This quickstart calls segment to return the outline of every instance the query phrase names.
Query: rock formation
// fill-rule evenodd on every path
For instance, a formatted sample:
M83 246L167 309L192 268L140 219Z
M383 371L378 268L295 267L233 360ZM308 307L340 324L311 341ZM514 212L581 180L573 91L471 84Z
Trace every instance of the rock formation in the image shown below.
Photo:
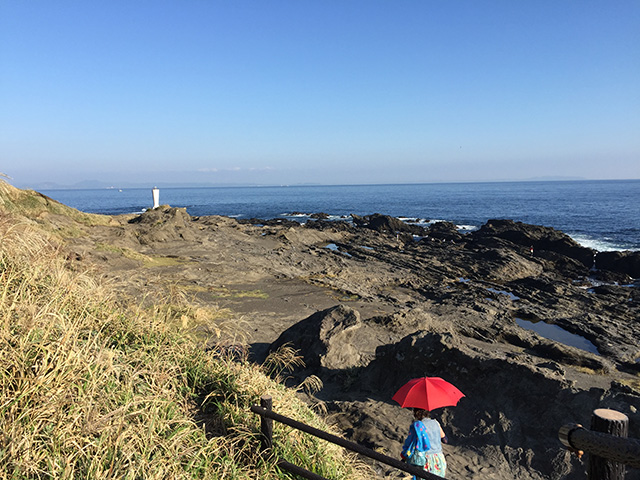
M322 378L325 387L307 399L314 404L322 403L338 427L351 439L397 457L410 422L411 414L391 401L394 391L411 378L424 375L441 376L458 386L466 395L456 407L434 411L453 442L445 448L451 478L498 479L585 479L585 463L565 450L556 438L559 427L566 423L588 424L593 408L614 408L630 417L630 437L640 438L640 289L633 279L638 277L638 252L598 252L582 247L558 230L506 220L491 220L476 232L462 235L452 224L437 223L426 228L379 214L331 222L323 214L303 225L285 220L237 220L215 216L191 217L185 210L163 206L143 214L117 216L100 223L79 222L65 244L70 262L90 262L115 284L117 293L135 295L147 302L151 293L179 291L204 307L225 309L251 345L251 357L262 362L268 351L288 343L297 348L307 365L291 373L291 383L298 383L311 374ZM589 341L597 350L589 352L523 328L524 322L550 326ZM58 212L39 213L38 222L50 222L60 233L71 227L60 222ZM626 479L638 480L638 472L630 471Z

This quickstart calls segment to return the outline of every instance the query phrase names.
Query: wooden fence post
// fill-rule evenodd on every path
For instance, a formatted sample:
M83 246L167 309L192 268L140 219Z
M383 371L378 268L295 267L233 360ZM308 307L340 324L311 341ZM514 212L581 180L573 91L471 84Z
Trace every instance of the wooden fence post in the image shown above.
M409 464L397 459L373 450L340 437L287 417L272 411L272 398L265 394L261 399L261 406L254 405L250 406L251 411L260 415L262 419L261 428L263 449L272 446L272 422L273 420L334 444L390 466L424 479L437 479L441 478L425 470L421 467ZM321 476L296 466L280 458L277 465L282 469L311 480L328 480Z
M600 432L620 437L626 438L628 434L629 418L621 412L609 409L596 409L593 413L591 421L591 431ZM626 467L623 463L614 462L590 453L589 457L588 476L589 480L624 480Z
M273 420L263 415L261 417L261 450L271 450L273 443ZM269 395L263 395L260 399L260 406L267 410L272 411L272 397Z

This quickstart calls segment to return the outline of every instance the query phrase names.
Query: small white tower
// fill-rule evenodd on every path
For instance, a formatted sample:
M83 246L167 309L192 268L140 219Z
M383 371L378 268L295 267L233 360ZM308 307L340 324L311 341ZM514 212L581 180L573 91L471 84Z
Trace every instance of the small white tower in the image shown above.
M154 209L159 207L159 189L156 187L155 186L152 190L153 202L153 207Z

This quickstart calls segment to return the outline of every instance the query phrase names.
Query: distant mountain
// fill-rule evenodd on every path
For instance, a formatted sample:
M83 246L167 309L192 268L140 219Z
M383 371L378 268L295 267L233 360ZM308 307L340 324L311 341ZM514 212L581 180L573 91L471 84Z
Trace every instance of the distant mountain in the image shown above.
M582 181L587 180L587 178L578 176L540 176L538 177L533 177L526 179L520 181Z
M306 183L293 183L285 185L279 184L234 183L190 182L177 182L173 183L167 182L127 182L109 183L98 180L87 180L70 184L62 184L54 182L39 182L31 184L22 184L14 182L9 182L20 189L47 190L86 189L113 189L152 188L156 187L161 188L201 188L224 187L250 187L273 186L312 186L321 184L308 182ZM588 179L584 177L574 176L539 176L522 179L506 179L497 181L512 182L557 181L583 181Z
M89 180L70 184L63 184L52 182L39 182L31 184L22 184L11 182L15 186L22 189L43 190L80 190L85 189L89 190L96 189L123 189L152 188L156 187L161 188L199 188L222 187L263 186L256 184L238 184L194 183L177 183L159 182L155 183L151 182L147 183L137 182L126 182L110 183L94 180Z

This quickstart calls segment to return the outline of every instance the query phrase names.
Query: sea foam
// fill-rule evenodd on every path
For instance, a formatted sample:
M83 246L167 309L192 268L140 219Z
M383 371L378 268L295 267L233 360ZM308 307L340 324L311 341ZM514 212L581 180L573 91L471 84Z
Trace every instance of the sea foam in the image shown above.
M599 252L616 251L629 250L636 251L639 249L628 248L628 246L621 244L617 244L610 240L606 238L602 239L594 239L584 235L576 234L569 234L569 236L583 247L590 248Z

